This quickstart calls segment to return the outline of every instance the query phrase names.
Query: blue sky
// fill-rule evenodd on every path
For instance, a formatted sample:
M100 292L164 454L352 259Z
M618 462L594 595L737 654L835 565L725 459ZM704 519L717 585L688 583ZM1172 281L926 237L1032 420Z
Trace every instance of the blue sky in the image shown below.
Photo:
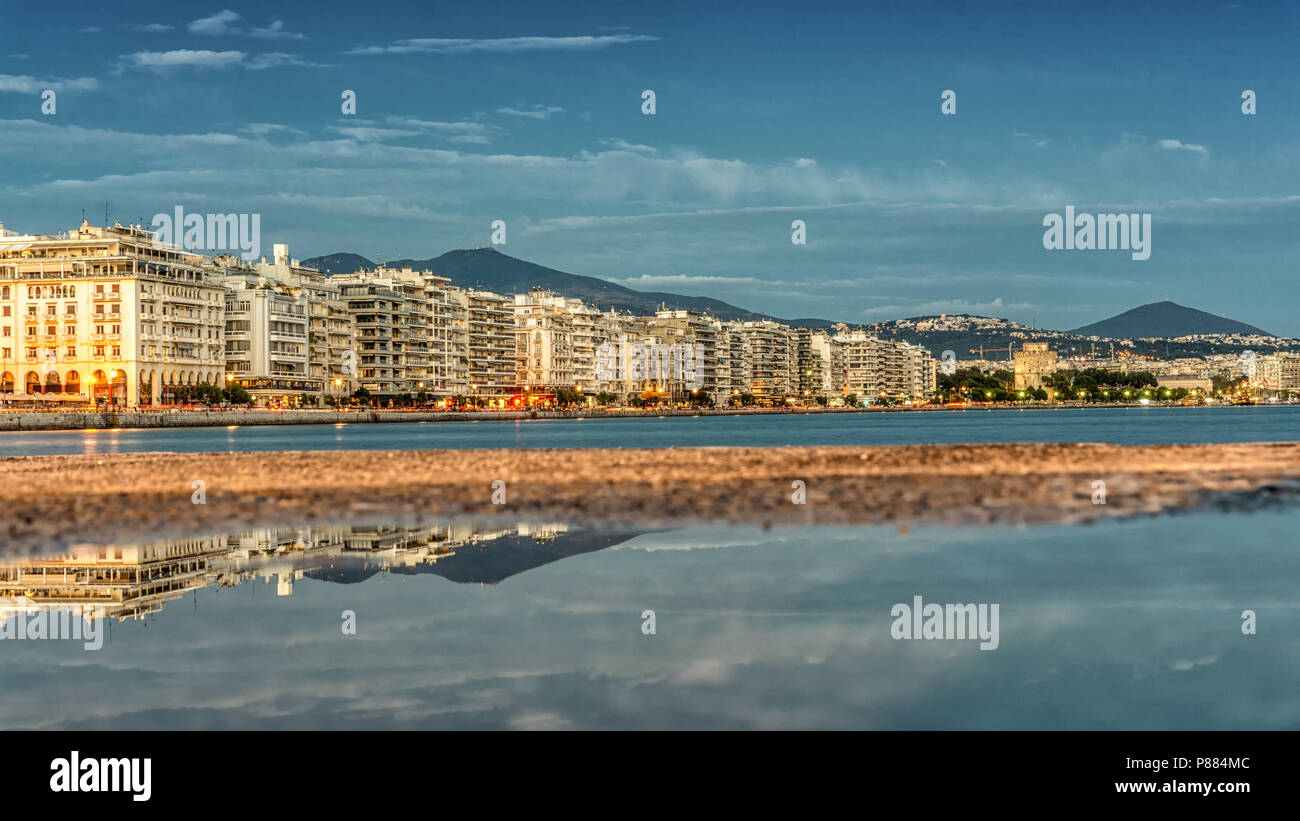
M488 243L493 219L507 221L506 253L575 273L604 277L637 288L712 296L781 317L817 316L856 322L942 312L972 312L1066 329L1164 298L1300 337L1291 283L1300 260L1299 5L1280 3L905 3L880 8L858 3L502 2L483 4L285 2L178 4L144 1L127 6L0 4L0 219L11 229L45 233L76 224L83 209L98 223L106 200L123 223L174 210L262 214L262 245L287 240L298 258L338 251L421 258ZM1138 262L1122 251L1045 251L1042 218L1069 205L1082 212L1151 213L1152 257ZM940 93L957 92L957 115L940 114ZM794 219L807 222L807 245L789 242ZM1258 114L1241 114L1242 90L1257 94ZM357 115L342 115L340 94L356 91ZM41 114L41 91L56 90L57 112ZM655 115L640 113L643 89L657 92Z

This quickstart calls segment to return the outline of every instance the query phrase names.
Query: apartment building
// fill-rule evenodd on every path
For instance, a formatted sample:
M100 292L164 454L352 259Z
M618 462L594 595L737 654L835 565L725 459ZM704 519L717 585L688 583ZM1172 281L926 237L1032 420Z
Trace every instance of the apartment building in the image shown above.
M727 323L730 331L731 374L733 394L737 391L751 394L759 401L784 401L784 397L793 394L797 387L795 339L789 327L770 320Z
M489 407L505 407L514 397L524 395L523 386L515 386L516 370L514 327L512 300L492 292L470 289L451 292L465 314L465 336L456 343L463 346L467 363L468 396L481 401Z
M356 376L359 388L364 389L377 399L393 399L400 395L410 393L405 362L406 324L408 312L407 294L381 273L363 272L334 276L340 288L340 295L354 324Z
M854 331L842 330L829 339L833 349L828 358L831 364L832 379L840 384L839 395L853 394L861 400L896 399L917 399L931 396L936 391L936 372L934 359L926 348L900 341L884 340L860 330Z
M1266 391L1300 391L1300 354L1280 352L1258 357L1255 361L1255 372L1253 381ZM1161 378L1161 386L1167 385L1166 380Z
M843 365L842 356L843 348L832 344L831 334L824 330L801 328L793 330L796 352L796 369L798 376L797 394L805 401L811 401L820 396L831 397L840 395Z
M686 376L685 380L693 390L697 390L710 397L715 405L726 405L731 394L730 339L722 322L701 312L689 310L659 310L649 322L648 330L665 344L690 344L693 349L693 365L697 372Z
M513 385L526 387L536 394L553 394L557 388L575 388L578 384L574 339L576 332L575 310L583 303L559 297L548 291L536 288L525 294L515 294L512 308L515 344ZM589 324L585 335L583 372L594 375L594 351L591 347L591 333Z
M259 407L281 407L295 405L302 396L310 397L313 402L323 395L325 380L311 376L309 340L309 301L305 294L266 277L251 268L237 267L237 260L218 258L218 263L225 263L223 278L225 289L225 382L245 388Z
M34 396L77 402L92 401L122 407L164 403L174 397L176 387L224 382L224 302L221 274L211 259L156 241L152 233L141 226L94 227L84 220L78 228L53 235L26 235L0 229L0 399Z

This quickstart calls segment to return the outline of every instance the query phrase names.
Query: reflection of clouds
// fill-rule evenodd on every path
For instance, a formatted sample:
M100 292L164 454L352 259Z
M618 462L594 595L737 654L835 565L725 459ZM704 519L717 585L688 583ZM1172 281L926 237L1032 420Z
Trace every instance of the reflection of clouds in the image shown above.
M489 597L478 587L420 575L403 584L300 582L290 598L228 590L200 592L198 612L178 602L152 623L114 625L113 642L96 654L50 642L3 642L1 727L516 728L1278 728L1298 712L1290 682L1300 675L1294 569L1281 548L1297 517L1292 514L1200 515L1075 527L968 529L914 528L906 537L886 528L757 530L709 526L641 536L626 543L635 550L604 550L521 573ZM928 601L1001 603L1000 649L981 653L974 641L893 641L888 608L919 593ZM1249 606L1276 626L1259 636L1241 637L1239 612ZM339 629L341 609L357 611L358 636L344 638ZM639 613L656 610L658 635L642 636ZM1217 545L1244 528L1252 535L1225 552ZM658 544L718 547L709 551L650 549Z
M1183 660L1177 661L1170 665L1170 669L1179 672L1191 670L1199 666L1204 666L1216 663L1219 658L1216 656L1210 656L1195 660Z

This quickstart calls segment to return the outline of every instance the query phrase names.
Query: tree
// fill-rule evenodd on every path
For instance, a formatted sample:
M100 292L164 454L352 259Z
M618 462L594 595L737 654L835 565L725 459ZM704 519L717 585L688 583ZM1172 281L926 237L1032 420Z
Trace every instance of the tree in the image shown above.
M373 400L370 392L364 388L358 388L351 396L352 399L356 404L367 405L371 404Z
M254 400L250 393L244 388L238 385L233 385L225 389L223 393L226 401L234 405L252 405Z
M566 406L580 404L582 396L576 389L565 387L557 387L555 390L555 400L557 405Z
M715 403L713 396L709 393L703 390L698 389L692 391L687 394L687 400L690 405L700 407L713 407Z

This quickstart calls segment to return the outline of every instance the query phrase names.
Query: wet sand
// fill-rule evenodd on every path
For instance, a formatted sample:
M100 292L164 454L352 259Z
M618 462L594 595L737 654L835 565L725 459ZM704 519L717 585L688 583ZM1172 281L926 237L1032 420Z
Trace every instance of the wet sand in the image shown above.
M45 456L0 459L0 551L11 554L53 549L76 543L112 543L190 535L236 528L360 521L406 523L454 516L654 524L711 521L772 525L897 523L1002 524L1075 522L1221 506L1237 509L1300 498L1300 442L1162 446L1123 446L1103 444L1014 444L841 447L542 450L373 451ZM493 481L505 481L505 504L493 504ZM795 480L806 483L806 504L793 502ZM1105 482L1105 504L1097 504L1097 481ZM203 504L195 504L196 481L202 482Z

